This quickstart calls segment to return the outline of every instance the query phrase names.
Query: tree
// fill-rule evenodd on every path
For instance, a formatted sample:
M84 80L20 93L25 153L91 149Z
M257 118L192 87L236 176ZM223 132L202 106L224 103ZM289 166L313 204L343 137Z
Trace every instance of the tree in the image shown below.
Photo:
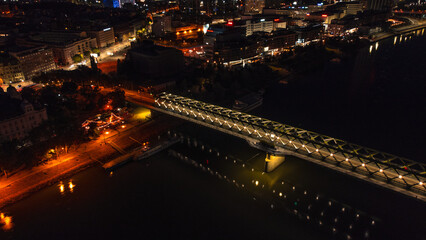
M78 88L77 84L74 82L66 81L68 82L64 82L61 88L61 92L65 94L75 94L77 92L77 88Z
M112 106L115 108L120 107L124 107L125 105L125 95L124 91L118 89L114 90L114 91L107 94L107 98L112 100Z
M100 52L99 48L93 48L91 49L92 53L99 54Z
M81 54L77 54L73 56L72 59L74 62L74 63L78 63L82 61L83 60L83 56L82 58Z
M21 94L23 99L25 99L31 103L35 103L36 101L36 92L33 88L27 87L26 87L22 89Z

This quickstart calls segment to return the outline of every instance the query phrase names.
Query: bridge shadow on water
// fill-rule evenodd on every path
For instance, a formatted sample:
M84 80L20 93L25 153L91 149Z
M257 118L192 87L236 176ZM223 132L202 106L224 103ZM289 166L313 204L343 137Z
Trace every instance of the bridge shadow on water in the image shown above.
M205 172L228 182L251 195L273 209L281 211L283 215L289 215L306 223L306 227L330 237L340 239L422 239L426 231L422 226L426 225L424 217L426 210L424 203L391 191L304 160L289 156L281 166L271 173L264 173L264 162L266 154L249 146L247 142L235 137L190 123L169 134L180 136L183 143L173 147L169 154Z

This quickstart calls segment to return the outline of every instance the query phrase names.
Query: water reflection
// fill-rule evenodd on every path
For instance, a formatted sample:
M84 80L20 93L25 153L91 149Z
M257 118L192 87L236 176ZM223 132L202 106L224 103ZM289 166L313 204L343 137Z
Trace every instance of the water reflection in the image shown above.
M58 185L60 193L62 194L60 195L64 195L65 193L65 186L63 182L61 180ZM71 193L73 193L74 189L76 185L73 183L71 179L70 179L68 183L68 188Z
M69 188L70 192L73 192L75 186L72 182L72 180L70 180L69 183Z
M61 180L58 186L59 186L59 187L60 192L63 196L65 189L64 185Z
M322 195L321 197L314 191L308 190L303 186L281 179L272 183L262 174L258 171L253 171L254 167L253 163L245 162L240 159L236 159L230 155L225 159L225 154L216 154L219 150L205 144L192 144L200 140L179 134L182 140L180 147L174 148L169 150L169 154L206 172L236 186L237 188L244 187L244 191L246 191L253 195L253 200L257 201L258 198L265 202L274 210L287 212L291 213L299 219L309 224L320 224L321 230L327 232L335 237L347 239L358 238L363 238L370 235L371 231L378 232L375 226L377 222L376 217L370 216L348 205ZM202 145L211 150L205 153L202 149ZM205 162L206 157L211 161Z
M5 213L0 213L0 223L2 230L7 231L11 230L13 227L12 217L4 214Z

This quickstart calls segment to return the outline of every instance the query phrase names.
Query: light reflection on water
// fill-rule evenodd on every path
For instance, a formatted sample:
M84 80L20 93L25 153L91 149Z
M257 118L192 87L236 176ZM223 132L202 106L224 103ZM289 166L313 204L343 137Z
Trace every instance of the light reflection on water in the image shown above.
M4 213L0 213L0 224L3 231L8 231L12 229L13 227L12 216L9 216Z
M58 185L60 193L62 194L60 195L65 195L65 189L66 191L64 183L61 180ZM76 185L72 182L72 179L70 179L68 185L69 192L73 193L74 189Z

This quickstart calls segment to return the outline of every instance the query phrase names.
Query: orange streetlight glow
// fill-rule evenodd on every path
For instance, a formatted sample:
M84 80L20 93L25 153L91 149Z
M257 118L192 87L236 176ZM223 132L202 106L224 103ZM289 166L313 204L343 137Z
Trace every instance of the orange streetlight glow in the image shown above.
M61 193L64 193L64 185L61 183L59 187Z
M3 224L2 229L5 231L12 229L13 225L12 221L12 217L11 216L7 216L3 213L0 213L0 223L2 223Z
M73 189L75 186L72 182L71 180L69 183L69 188L72 193L73 191Z

